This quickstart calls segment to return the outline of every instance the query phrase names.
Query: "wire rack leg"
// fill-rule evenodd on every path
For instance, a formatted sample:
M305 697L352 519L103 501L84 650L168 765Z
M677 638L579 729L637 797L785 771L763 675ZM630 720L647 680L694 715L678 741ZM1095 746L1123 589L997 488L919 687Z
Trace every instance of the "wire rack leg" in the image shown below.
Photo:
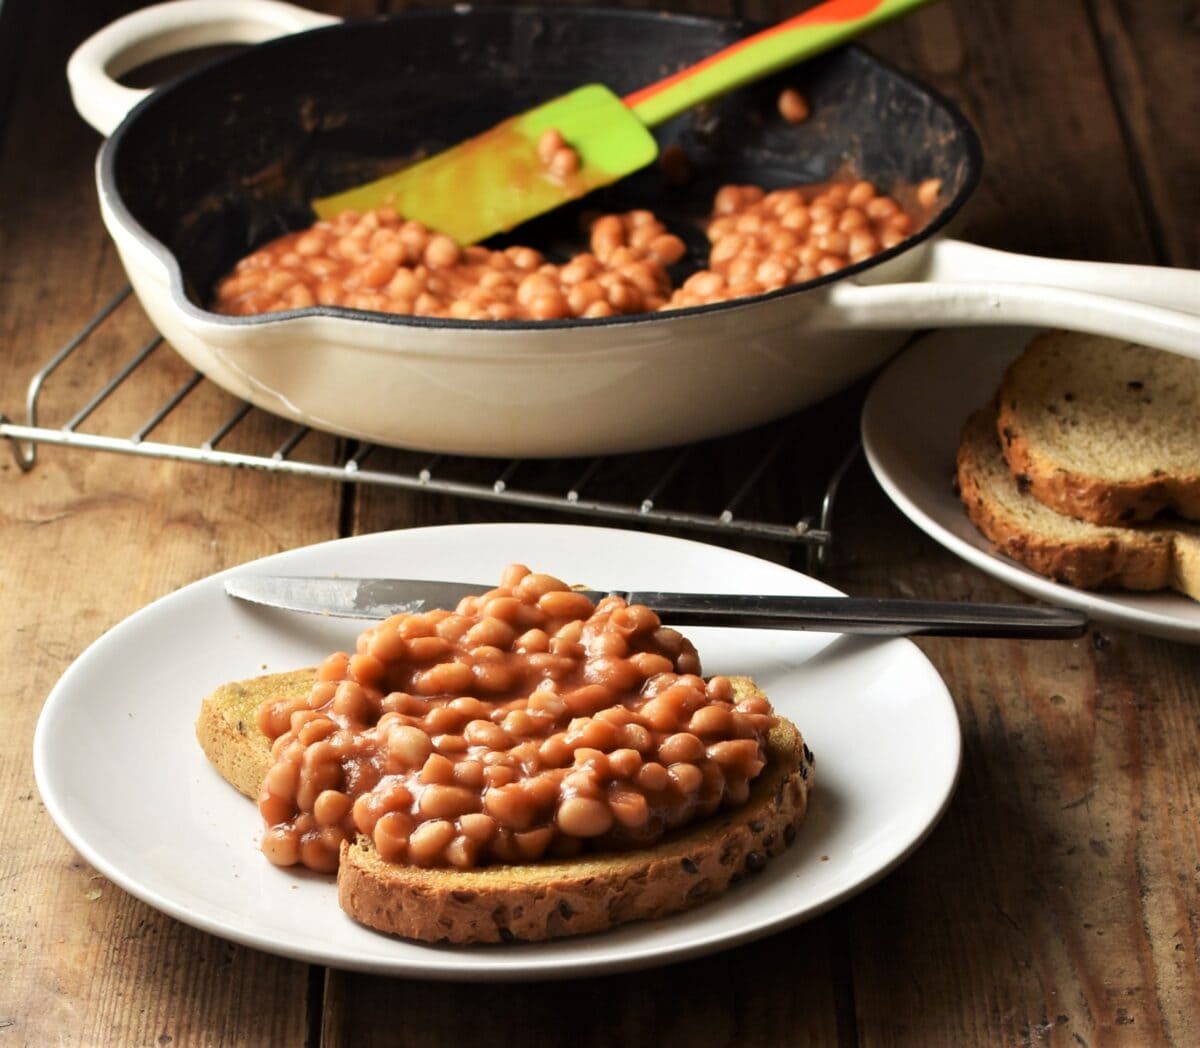
M861 443L856 442L839 464L830 478L823 497L820 518L820 529L830 537L834 534L832 524L833 514L839 489L844 478L862 450ZM832 542L828 542L808 547L806 555L807 569L811 575L821 575L829 568Z
M126 285L91 318L83 328L55 353L53 357L32 377L27 389L26 402L27 425L31 430L38 427L38 402L42 388L48 378L132 293L131 285ZM14 436L4 433L5 437L9 440L18 466L23 472L29 472L36 463L37 451L37 442L29 441L24 445ZM0 427L12 421L0 412Z

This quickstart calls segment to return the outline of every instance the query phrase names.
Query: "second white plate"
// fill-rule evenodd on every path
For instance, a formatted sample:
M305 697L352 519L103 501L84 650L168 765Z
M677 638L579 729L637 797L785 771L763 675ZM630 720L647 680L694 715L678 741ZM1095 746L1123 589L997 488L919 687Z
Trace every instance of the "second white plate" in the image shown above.
M1057 605L1083 610L1094 620L1177 641L1200 644L1200 603L1174 593L1089 592L1056 583L999 554L968 520L953 485L955 455L960 431L970 413L991 399L1008 364L1019 354L1035 332L1027 329L953 329L924 336L896 359L874 383L865 403L862 421L862 437L868 461L878 481L897 506L928 535L965 560L1027 594Z

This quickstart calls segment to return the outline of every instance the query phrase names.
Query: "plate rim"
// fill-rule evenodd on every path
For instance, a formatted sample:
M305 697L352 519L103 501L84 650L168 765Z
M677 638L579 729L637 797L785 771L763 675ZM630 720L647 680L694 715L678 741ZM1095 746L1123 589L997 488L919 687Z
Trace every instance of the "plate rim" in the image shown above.
M800 910L764 920L733 933L715 929L686 942L655 945L652 933L647 942L635 943L613 956L590 961L584 948L578 957L539 959L524 955L538 944L512 944L523 953L501 958L502 963L447 953L448 947L432 945L427 963L404 960L383 965L373 958L358 960L335 947L319 948L267 941L261 932L187 909L186 900L165 896L107 854L65 810L51 784L55 776L47 726L64 701L98 648L121 642L111 635L134 630L144 618L161 612L161 604L178 601L206 587L217 588L225 576L280 558L338 544L353 544L362 540L385 541L416 533L546 529L605 535L611 539L612 533L685 544L772 567L834 594L839 590L785 565L713 544L656 533L589 525L533 523L440 524L323 541L274 553L221 570L156 599L107 629L76 657L59 678L40 709L33 738L33 770L41 799L56 828L90 865L116 886L167 916L219 938L288 959L344 970L444 981L546 981L616 973L675 964L739 946L811 920L881 880L909 858L936 828L953 799L961 773L963 750L961 722L951 693L934 665L913 642L891 637L876 643L908 648L907 656L929 676L930 698L954 727L945 740L952 744L952 769L922 827L889 858L867 874L848 882ZM575 939L582 944L607 933ZM427 945L405 941L408 946Z

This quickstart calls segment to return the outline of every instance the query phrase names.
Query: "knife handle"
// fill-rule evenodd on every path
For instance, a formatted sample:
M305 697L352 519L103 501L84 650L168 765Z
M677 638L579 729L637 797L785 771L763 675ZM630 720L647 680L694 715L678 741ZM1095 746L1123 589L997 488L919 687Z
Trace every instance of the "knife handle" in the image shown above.
M1089 621L1083 612L1048 606L837 597L723 596L645 592L622 594L630 603L644 603L672 625L734 626L891 636L921 636L1066 639L1082 636Z

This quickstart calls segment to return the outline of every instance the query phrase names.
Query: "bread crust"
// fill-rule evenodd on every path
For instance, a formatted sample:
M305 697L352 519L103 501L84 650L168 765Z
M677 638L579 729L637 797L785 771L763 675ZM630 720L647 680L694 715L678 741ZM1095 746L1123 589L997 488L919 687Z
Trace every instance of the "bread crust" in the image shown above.
M1008 368L999 388L996 428L1008 467L1033 497L1055 511L1093 524L1126 526L1150 520L1167 509L1191 520L1200 520L1200 447L1195 435L1177 431L1183 420L1169 406L1142 403L1157 394L1160 400L1177 399L1184 415L1200 413L1200 363L1144 347L1069 333L1051 332L1038 336ZM1129 409L1163 441L1177 440L1180 447L1195 445L1195 466L1135 469L1114 459L1111 469L1101 473L1077 469L1045 435L1049 413L1063 412L1075 427L1072 439L1089 440L1089 428L1113 426L1112 405L1129 399ZM1078 355L1084 355L1094 373L1088 378L1075 373ZM1147 375L1146 382L1128 376Z
M1200 600L1200 572L1197 568L1196 549L1200 542L1200 530L1181 523L1179 527L1121 527L1092 525L1057 515L1034 497L1020 479L1008 473L996 435L994 406L974 413L964 427L956 459L956 477L961 499L970 520L999 552L1048 577L1082 589L1113 587L1144 591L1172 588Z
M629 921L662 917L692 907L717 896L746 874L756 872L791 843L806 813L813 776L813 757L796 727L782 717L769 735L767 768L753 781L749 801L735 810L720 813L671 834L652 847L632 851L590 854L573 860L494 866L465 871L384 863L366 837L343 844L337 882L339 902L351 917L376 930L422 941L458 944L541 940L600 931ZM196 729L202 748L219 773L243 794L255 800L271 763L270 746L253 713L265 699L303 693L314 679L314 670L308 669L224 685L203 701ZM761 692L749 678L731 678L739 698Z

